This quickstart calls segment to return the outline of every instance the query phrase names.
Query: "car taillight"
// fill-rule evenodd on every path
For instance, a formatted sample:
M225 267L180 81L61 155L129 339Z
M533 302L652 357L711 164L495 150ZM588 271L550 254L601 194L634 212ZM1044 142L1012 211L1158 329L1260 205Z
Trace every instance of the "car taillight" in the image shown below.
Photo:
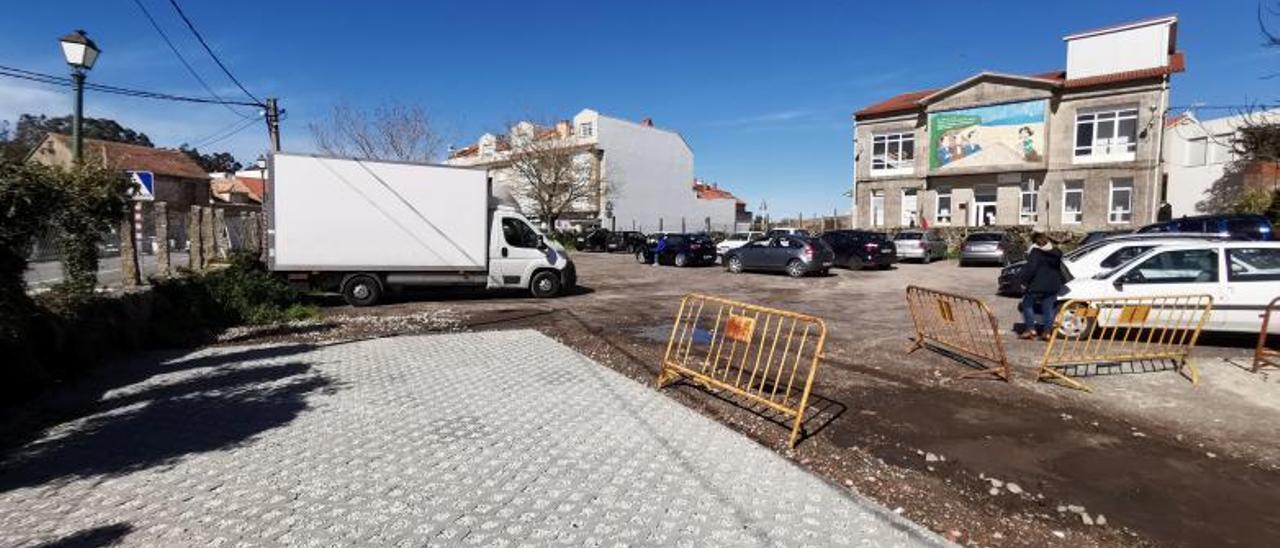
M875 251L879 249L879 244L874 242L868 242L864 246L867 251Z
M814 248L812 244L806 243L803 251L803 255L806 260L812 260L814 253Z
M926 249L927 247L927 246L926 242L922 241L919 243L919 247L922 249Z

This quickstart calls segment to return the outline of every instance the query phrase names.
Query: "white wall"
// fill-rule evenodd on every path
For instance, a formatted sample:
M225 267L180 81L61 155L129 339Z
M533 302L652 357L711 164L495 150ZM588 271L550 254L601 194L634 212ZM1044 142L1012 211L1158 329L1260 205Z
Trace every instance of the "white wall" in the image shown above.
M1165 173L1168 177L1167 201L1171 204L1174 217L1205 213L1196 209L1196 204L1204 199L1206 191L1223 176L1226 167L1233 159L1230 142L1234 138L1237 128L1244 124L1246 118L1241 115L1198 121L1192 115L1185 115L1174 125L1166 129L1164 148ZM1280 124L1280 109L1254 115L1255 120L1264 120Z
M1172 32L1172 21L1166 20L1158 23L1121 30L1103 32L1095 34L1087 33L1067 37L1067 79L1073 79L1127 71L1162 67L1168 65Z
M694 178L693 153L681 137L676 133L604 116L598 116L596 129L600 148L604 150L603 176L611 186L608 197L613 203L613 212L618 230L635 228L647 232L659 230L659 224L665 230L679 230L682 216L687 228L701 226L704 215L692 190Z

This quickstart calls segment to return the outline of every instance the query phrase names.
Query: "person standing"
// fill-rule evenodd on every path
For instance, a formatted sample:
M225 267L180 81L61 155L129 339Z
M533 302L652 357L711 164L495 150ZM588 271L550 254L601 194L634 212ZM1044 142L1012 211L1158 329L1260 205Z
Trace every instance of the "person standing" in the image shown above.
M658 236L654 253L652 266L659 266L660 257L667 247L667 236L664 234Z
M1019 338L1025 340L1035 339L1038 335L1042 340L1048 340L1056 315L1057 296L1066 282L1061 270L1062 260L1062 252L1055 248L1046 234L1038 232L1031 236L1031 249L1028 254L1026 264L1021 271L1021 280L1026 288L1021 305L1025 327ZM1038 305L1041 320L1037 322L1036 309Z

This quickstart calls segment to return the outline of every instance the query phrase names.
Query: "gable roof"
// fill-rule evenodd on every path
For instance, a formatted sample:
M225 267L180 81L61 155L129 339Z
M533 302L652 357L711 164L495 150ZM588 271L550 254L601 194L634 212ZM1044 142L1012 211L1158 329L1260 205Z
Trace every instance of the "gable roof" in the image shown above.
M1052 87L1061 84L1061 80L1050 77L1017 75L987 71L983 71L951 85L933 92L918 99L917 102L922 105L927 104L947 95L983 80L991 79L1015 81L1035 85Z
M107 164L117 168L136 171L149 171L157 175L195 179L209 179L209 175L191 158L179 150L158 148L87 138L83 140L83 153L86 158L94 157L104 160ZM71 147L71 137L64 134L48 133L44 141L54 141L67 148ZM34 154L44 146L43 140L41 144L34 148L29 156Z
M1105 85L1109 85L1167 76L1185 71L1185 55L1181 52L1176 52L1169 55L1167 66L1099 75L1083 78L1067 79L1065 69L1030 75L1017 75L984 71L945 87L903 93L854 112L855 119L863 119L882 115L907 113L921 109L931 100L984 78L999 78L1046 84L1059 89L1075 89Z
M695 181L693 187L697 199L710 200L717 200L722 199L731 200L735 200L736 203L746 205L744 201L728 191L712 185Z

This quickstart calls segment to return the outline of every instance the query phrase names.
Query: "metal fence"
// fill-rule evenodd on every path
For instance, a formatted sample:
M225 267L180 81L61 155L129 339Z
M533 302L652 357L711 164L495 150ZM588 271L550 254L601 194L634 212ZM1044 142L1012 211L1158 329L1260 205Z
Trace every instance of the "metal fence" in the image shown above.
M794 447L800 433L813 382L822 357L827 331L824 320L816 317L783 310L763 307L707 295L691 294L683 298L674 322L657 381L659 389L683 377L713 390L725 390L793 418L788 447Z
M915 330L914 343L907 353L928 347L951 354L960 361L978 369L960 376L964 378L980 376L1010 381L1010 368L1001 340L998 321L984 302L974 298L912 285L906 289L906 299Z
M1191 382L1198 385L1199 373L1187 359L1211 313L1213 301L1209 295L1105 298L1083 301L1069 300L1058 313L1049 343L1042 358L1038 378L1087 391L1092 389L1072 377L1120 372L1159 370L1163 364L1170 364L1178 371L1185 369Z
M1268 344L1272 317L1280 307L1280 296L1271 301L1264 309L1261 315L1261 327L1255 350L1251 371L1257 373L1264 367L1271 367L1280 368L1280 350Z

